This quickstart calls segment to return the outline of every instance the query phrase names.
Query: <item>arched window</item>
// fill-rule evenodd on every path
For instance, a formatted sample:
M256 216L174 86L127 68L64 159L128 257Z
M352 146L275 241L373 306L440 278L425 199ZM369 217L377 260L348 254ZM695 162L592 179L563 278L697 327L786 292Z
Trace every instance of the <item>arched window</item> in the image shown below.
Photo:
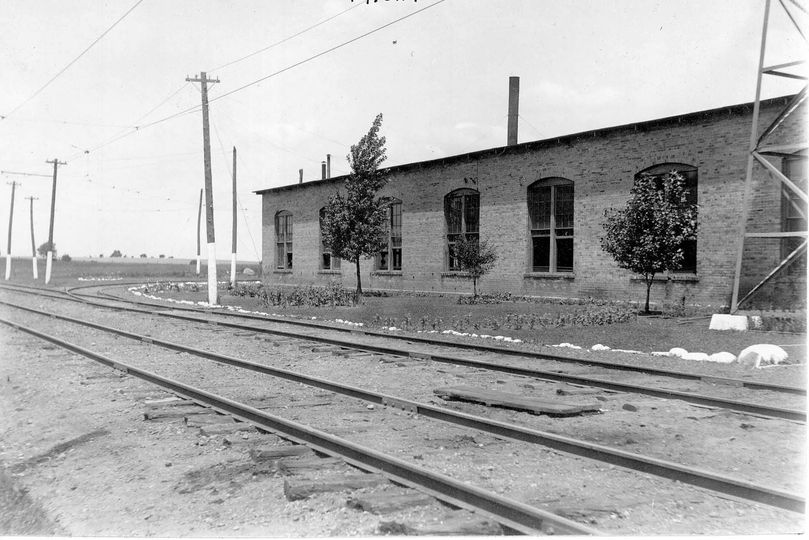
M275 217L276 251L276 269L285 270L291 270L293 259L293 217L291 213L287 211L279 211Z
M376 261L376 269L398 271L402 270L402 202L394 198L390 198L385 201L388 203L387 210L387 229L386 233L387 247L377 254Z
M531 234L531 259L533 272L573 272L574 258L573 240L574 236L574 183L566 178L553 177L539 180L528 186L527 197Z
M636 178L642 175L649 175L662 181L663 177L667 174L675 171L681 175L685 181L686 197L688 202L694 204L698 204L698 172L696 167L690 165L678 163L666 163L653 166L641 171L635 175ZM680 269L675 272L680 273L696 273L697 269L697 238L696 235L694 237L684 240L682 244L684 258Z
M320 268L323 270L340 270L340 259L332 255L332 252L330 247L324 243L323 224L326 210L325 206L319 210L319 220L321 240L321 249Z
M455 272L460 270L455 254L455 244L462 235L468 240L478 241L479 235L479 218L480 196L476 190L468 189L458 189L446 195L444 200L447 237L448 269Z

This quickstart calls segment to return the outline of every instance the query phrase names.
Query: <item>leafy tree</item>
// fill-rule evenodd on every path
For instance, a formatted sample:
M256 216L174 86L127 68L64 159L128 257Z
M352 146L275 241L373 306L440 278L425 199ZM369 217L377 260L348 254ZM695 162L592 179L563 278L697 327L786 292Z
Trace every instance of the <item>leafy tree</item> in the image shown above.
M120 250L116 249L117 250L114 250L110 256L111 257L122 257L122 254Z
M141 258L147 258L147 254L143 253L142 253L138 256Z
M683 241L695 235L697 231L697 205L687 202L684 178L679 173L672 171L661 177L642 175L636 179L625 209L606 209L604 228L606 235L600 239L602 249L611 255L620 266L642 276L646 284L645 312L649 313L650 290L656 274L680 269L684 256L682 247Z
M49 250L53 252L54 259L56 256L56 247L54 242L53 246L53 250L49 249L49 243L50 242L46 241L37 248L37 252L38 252L40 256L44 257L48 254L47 253Z
M69 262L73 260L72 259L69 254L63 254L61 258L61 260L65 262Z
M373 257L386 246L385 236L387 212L384 202L375 196L387 181L387 175L378 168L386 160L385 137L378 136L383 116L380 112L376 117L370 129L350 151L347 157L351 171L345 183L345 196L339 191L331 197L325 209L322 232L324 243L329 246L334 257L354 262L356 267L357 288L355 295L355 303L361 303L362 289L360 271L360 259Z
M498 257L495 249L488 244L486 240L479 240L476 238L469 239L462 234L454 245L454 254L459 268L470 275L473 280L473 297L477 299L477 280L492 269Z
M165 255L164 254L160 254L159 257L159 259L161 259L165 258Z

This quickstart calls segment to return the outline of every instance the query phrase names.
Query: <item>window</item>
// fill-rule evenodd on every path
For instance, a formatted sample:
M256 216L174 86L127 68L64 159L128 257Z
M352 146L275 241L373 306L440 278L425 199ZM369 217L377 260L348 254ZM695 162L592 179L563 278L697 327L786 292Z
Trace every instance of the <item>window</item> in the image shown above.
M546 178L533 183L528 188L527 198L531 232L531 259L533 272L573 272L574 206L574 186L572 181L562 178Z
M445 198L445 213L447 236L448 270L453 271L460 270L455 254L455 244L462 235L468 240L477 241L479 236L479 213L480 199L479 192L469 189L459 189L448 194Z
M642 175L649 175L661 181L666 174L675 171L681 175L685 181L686 198L689 203L698 204L698 175L697 168L690 165L674 163L668 163L666 164L656 165L636 174L636 178ZM682 246L684 257L680 269L675 271L675 273L697 273L697 239L695 235L694 237L683 241Z
M293 215L287 211L281 211L276 214L275 219L276 245L276 269L283 270L291 270L293 259Z
M377 255L376 262L376 266L377 270L387 270L400 271L402 268L402 204L400 200L396 199L390 199L387 209L388 214L386 222L387 228L386 232L387 242L387 247Z
M781 223L783 232L807 231L807 203L796 194L792 189L782 184L781 199L782 204ZM807 156L803 154L794 154L783 159L782 166L783 173L798 187L806 193L807 187ZM804 241L806 237L790 237L782 239L781 245L781 255L784 259ZM804 254L791 264L788 270L789 273L804 274L806 270L806 255Z
M321 259L320 268L323 270L340 270L340 259L332 256L331 248L324 243L323 224L326 210L325 207L320 209L319 215L319 219L321 239Z

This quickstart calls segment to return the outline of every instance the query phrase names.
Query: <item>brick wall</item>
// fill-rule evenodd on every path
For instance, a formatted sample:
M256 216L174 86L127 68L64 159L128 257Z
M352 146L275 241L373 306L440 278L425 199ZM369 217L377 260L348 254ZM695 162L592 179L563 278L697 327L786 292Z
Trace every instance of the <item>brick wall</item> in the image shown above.
M403 263L401 272L374 272L371 259L360 264L364 288L452 292L472 292L470 279L447 272L443 196L458 188L470 188L480 191L480 235L496 248L499 258L493 270L478 283L481 291L509 291L515 294L562 297L590 297L643 301L646 286L628 271L620 269L599 245L605 208L624 206L636 173L657 164L673 162L697 166L700 221L696 275L678 275L654 285L652 301L718 306L729 305L737 254L752 113L752 106L739 106L481 152L392 168L389 182L379 195L396 197L402 201ZM343 177L268 190L263 193L263 244L264 274L266 283L319 283L339 278L348 286L355 286L355 265L343 260L341 272L320 272L318 212L341 184ZM548 177L563 177L575 182L574 274L542 275L530 272L530 238L526 190L533 181ZM763 167L756 167L753 203L748 222L750 231L780 231L781 217L780 186L765 173ZM291 272L275 272L274 214L283 209L294 215L294 267ZM744 258L745 283L752 284L769 270L781 254L776 241L767 245L747 242ZM773 141L804 140L802 114L787 121ZM762 103L761 124L767 126L783 107L783 99Z

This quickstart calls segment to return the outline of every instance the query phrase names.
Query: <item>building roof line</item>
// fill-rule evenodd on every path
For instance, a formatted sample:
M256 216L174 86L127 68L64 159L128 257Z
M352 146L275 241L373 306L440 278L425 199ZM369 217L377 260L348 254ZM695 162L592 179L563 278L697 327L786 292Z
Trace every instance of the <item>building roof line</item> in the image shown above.
M730 116L751 112L754 103L750 102L650 120L590 130L538 140L480 150L422 161L396 165L381 170L388 173L402 172L410 169L430 167L512 153L519 153L553 145L571 144L580 139L602 137L619 131L643 131L656 127L691 122L711 117L726 115ZM253 191L258 195L306 187L316 184L332 183L344 181L349 175L343 175L324 179L320 179ZM785 103L794 95L787 95L760 101L762 108Z

